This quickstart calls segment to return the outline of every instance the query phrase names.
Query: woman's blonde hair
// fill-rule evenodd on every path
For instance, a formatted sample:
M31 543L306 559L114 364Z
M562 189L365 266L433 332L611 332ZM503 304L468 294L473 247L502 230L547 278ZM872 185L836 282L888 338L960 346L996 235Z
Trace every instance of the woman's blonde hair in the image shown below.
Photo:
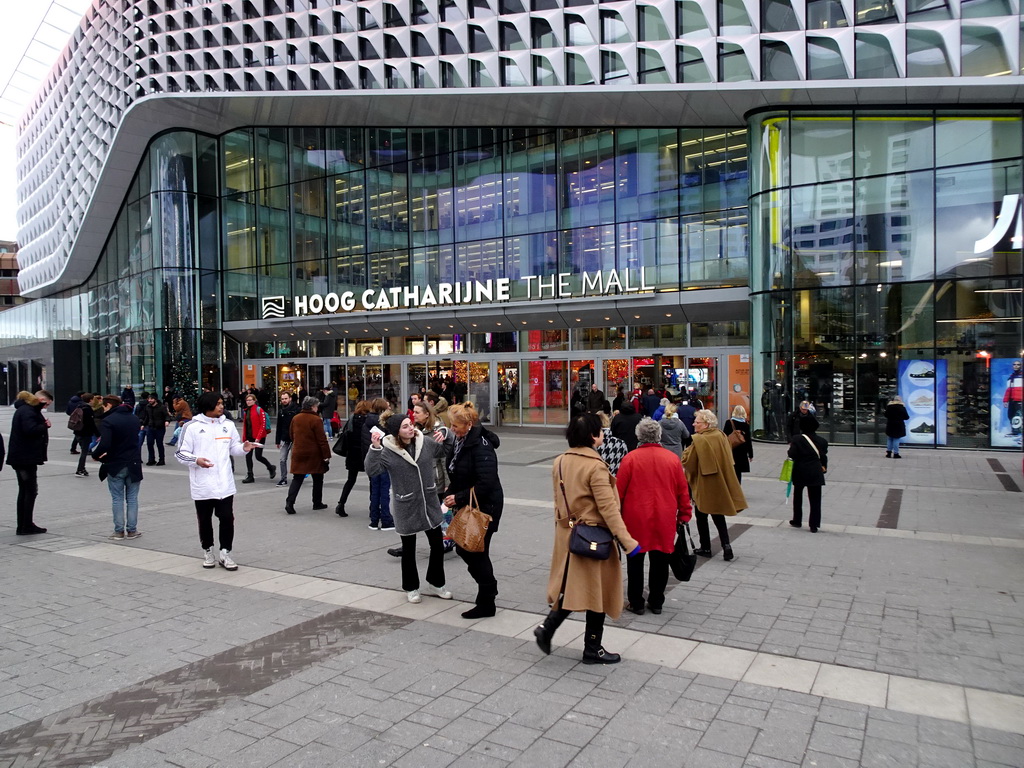
M663 418L667 418L673 416L677 413L678 407L675 403L671 403L666 406L663 416Z
M733 409L731 415L732 418L747 419L747 414L746 409L741 405L736 405Z
M705 423L710 428L718 428L718 418L714 412L706 409L697 411L694 417L694 421Z
M457 404L449 407L448 412L450 418L453 423L466 424L472 426L478 423L480 419L473 403L468 401L466 402Z
M597 414L602 424L602 428L606 428L610 427L611 420L608 414L603 411L599 411Z

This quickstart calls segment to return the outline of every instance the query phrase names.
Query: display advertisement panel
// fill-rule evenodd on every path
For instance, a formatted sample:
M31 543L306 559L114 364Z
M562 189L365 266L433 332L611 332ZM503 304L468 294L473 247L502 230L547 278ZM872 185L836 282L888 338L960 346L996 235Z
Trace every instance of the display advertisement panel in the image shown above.
M1022 447L1022 388L1022 361L1018 358L1007 358L990 360L990 391L991 447Z
M943 360L900 360L898 370L898 391L905 404L910 417L907 423L907 433L902 442L913 444L944 445L947 439L947 362Z

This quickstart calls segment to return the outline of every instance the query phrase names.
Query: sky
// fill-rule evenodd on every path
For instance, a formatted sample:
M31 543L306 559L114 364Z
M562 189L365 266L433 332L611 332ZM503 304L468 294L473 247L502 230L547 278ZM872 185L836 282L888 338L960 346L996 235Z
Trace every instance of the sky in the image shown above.
M91 4L91 0L4 0L0 9L0 180L0 240L17 240L16 197L16 124L26 105L33 97L66 43L78 21Z

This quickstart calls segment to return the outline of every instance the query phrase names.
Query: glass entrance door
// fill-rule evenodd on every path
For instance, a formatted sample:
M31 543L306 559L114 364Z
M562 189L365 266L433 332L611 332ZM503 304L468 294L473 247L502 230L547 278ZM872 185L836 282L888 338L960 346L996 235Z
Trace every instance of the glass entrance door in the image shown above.
M563 425L567 423L568 408L571 385L569 363L565 360L535 360L522 363L527 373L525 377L528 384L522 404L522 424L527 425Z
M687 357L686 386L692 400L696 397L702 407L718 412L718 357ZM718 414L720 419L727 418L728 414Z

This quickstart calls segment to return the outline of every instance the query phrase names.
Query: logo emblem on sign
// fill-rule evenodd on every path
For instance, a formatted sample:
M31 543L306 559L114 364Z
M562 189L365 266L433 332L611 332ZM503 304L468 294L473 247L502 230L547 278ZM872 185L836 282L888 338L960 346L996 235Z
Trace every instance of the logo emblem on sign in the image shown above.
M285 313L285 296L268 296L262 298L262 319L279 318L283 318Z
M1020 248L1024 239L1022 235L1022 219L1024 215L1021 210L1020 195L1014 194L1004 195L1001 205L999 214L991 231L985 236L975 242L974 253L979 254L993 249L1008 233L1012 224L1016 221L1016 228L1011 243L1013 248Z

